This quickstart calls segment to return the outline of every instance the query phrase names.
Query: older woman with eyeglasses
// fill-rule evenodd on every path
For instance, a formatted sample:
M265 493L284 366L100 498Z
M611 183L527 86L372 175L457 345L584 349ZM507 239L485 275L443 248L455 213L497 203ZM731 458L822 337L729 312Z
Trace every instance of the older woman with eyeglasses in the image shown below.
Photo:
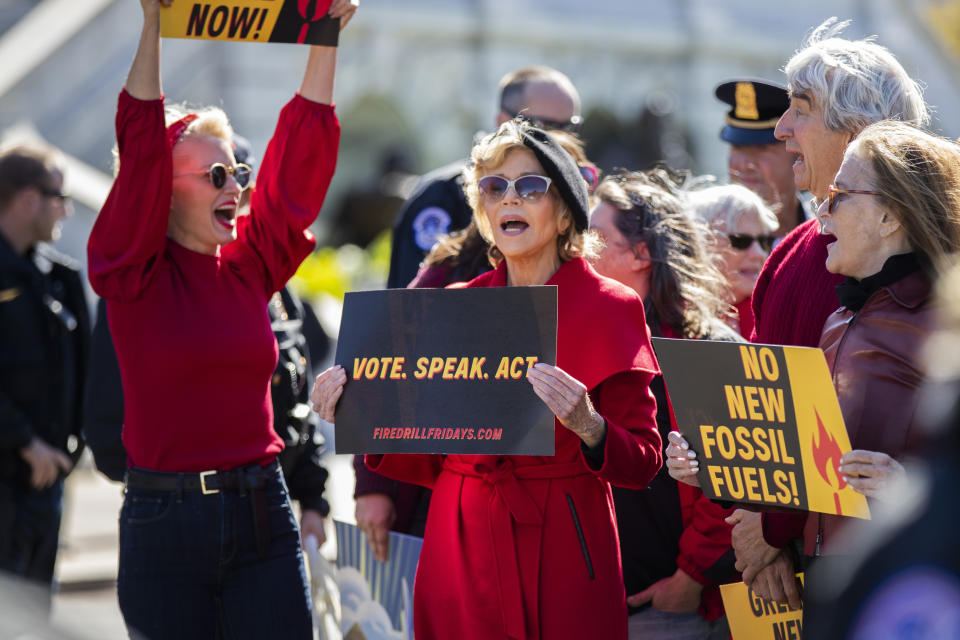
M733 306L737 313L736 318L730 318L729 323L745 338L749 339L753 331L752 292L764 263L773 246L779 224L777 217L756 193L740 185L718 185L686 192L685 201L688 208L711 228L710 247L716 264L725 280L725 302Z
M557 417L555 456L407 455L366 456L368 466L386 475L430 487L433 493L414 593L416 637L422 640L455 636L466 639L513 638L626 638L626 612L610 484L641 488L658 472L662 446L654 420L656 406L648 386L658 367L651 351L641 298L621 284L598 275L584 258L594 255L595 236L587 231L587 188L575 162L548 133L517 121L510 121L475 146L466 189L479 230L490 244L498 268L471 281L467 287L554 285L558 287L557 367L539 362L526 374L533 390ZM318 376L312 398L322 417L331 421L346 378L338 365Z
M315 245L307 229L319 211L336 162L340 128L332 104L336 48L312 47L299 93L281 112L277 129L265 153L249 215L238 216L238 202L251 177L249 167L235 162L230 124L222 111L214 108L165 116L160 70L160 12L171 0L141 0L144 19L139 45L120 99L116 118L120 169L91 234L88 251L91 284L104 297L126 396L123 436L130 464L120 522L118 597L125 621L134 636L152 638L312 638L311 606L296 524L276 458L284 443L272 429L270 379L277 361L277 346L265 307L272 294L280 289ZM356 10L347 0L334 0L329 14L345 23Z
M932 328L935 310L930 301L932 283L948 264L949 257L960 249L960 145L900 122L884 121L866 127L847 148L839 170L817 212L824 232L834 239L827 244L826 269L847 278L837 289L841 307L826 319L820 342L832 374L840 406L853 449L841 457L837 471L841 489L847 485L873 499L891 498L890 487L905 474L900 459L918 434L919 387L925 375L920 362L920 350ZM812 558L849 553L851 541L840 534L851 519L843 516L810 513L803 534L805 556ZM668 465L675 479L691 482L697 466L684 448L686 443L671 434ZM819 576L829 576L830 562L820 568ZM808 581L808 588L817 588L820 583Z
M785 68L791 105L778 122L774 135L785 142L787 151L798 156L793 168L797 189L808 191L821 201L828 197L828 186L838 170L848 143L868 124L891 118L922 126L930 118L919 86L890 52L872 40L848 40L839 36L848 23L831 18L815 29L799 51L789 61ZM755 325L753 342L814 347L818 345L824 321L838 305L835 288L844 278L826 271L827 246L831 239L820 233L819 221L811 220L797 227L772 250L757 281L752 297ZM745 581L752 585L758 574L779 598L789 594L793 604L799 604L799 593L793 577L794 568L787 554L780 552L802 533L805 514L761 514L739 511L730 518L735 525L732 540Z

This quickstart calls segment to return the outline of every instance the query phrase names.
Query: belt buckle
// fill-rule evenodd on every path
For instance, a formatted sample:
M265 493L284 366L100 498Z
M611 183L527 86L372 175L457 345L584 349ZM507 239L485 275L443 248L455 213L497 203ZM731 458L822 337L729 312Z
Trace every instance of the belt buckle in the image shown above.
M210 470L208 471L204 471L199 474L200 477L201 491L203 495L210 495L219 493L221 491L218 489L208 489L206 485L206 478L217 473L217 470Z

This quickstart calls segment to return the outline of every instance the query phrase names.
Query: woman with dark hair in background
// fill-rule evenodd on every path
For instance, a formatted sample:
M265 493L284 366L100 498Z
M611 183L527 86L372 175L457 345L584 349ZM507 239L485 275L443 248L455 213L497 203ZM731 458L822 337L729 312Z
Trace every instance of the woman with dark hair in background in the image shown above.
M625 586L630 608L629 626L630 638L698 638L724 640L729 634L717 585L735 578L730 546L730 527L723 520L731 512L707 500L699 490L673 481L664 468L644 491L613 487ZM653 336L736 341L741 338L719 319L727 306L721 296L723 279L707 252L709 230L687 211L677 193L679 178L661 168L647 172L625 173L605 178L595 193L600 202L591 213L591 226L606 243L595 263L598 272L632 287L644 300L647 324ZM669 405L662 376L656 376L650 385L657 402L657 424L664 444L672 427Z

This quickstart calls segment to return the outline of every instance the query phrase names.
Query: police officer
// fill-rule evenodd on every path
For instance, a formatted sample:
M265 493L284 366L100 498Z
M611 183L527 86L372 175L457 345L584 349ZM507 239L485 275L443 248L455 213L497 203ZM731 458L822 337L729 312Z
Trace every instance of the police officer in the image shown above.
M309 409L309 394L313 378L312 361L324 358L329 347L328 339L309 305L305 305L287 287L274 294L267 306L272 328L278 343L278 363L270 382L275 430L284 441L285 447L278 457L291 498L299 501L301 509L301 532L305 542L309 535L315 536L320 545L325 541L324 519L329 513L329 506L323 495L328 472L319 462L324 449L324 441L319 431L317 414ZM93 335L87 387L85 393L84 434L99 471L114 481L123 481L127 466L126 452L121 439L123 419L123 395L119 368L107 321L105 300L100 300ZM250 144L244 137L234 135L234 154L237 161L253 166L255 161ZM240 206L244 207L248 201L242 198ZM243 194L249 198L249 189Z
M716 97L731 107L720 135L721 139L730 144L728 167L730 181L744 186L761 196L776 213L780 224L776 234L782 237L791 231L808 217L797 195L792 168L796 156L785 151L785 143L773 137L776 123L789 106L789 97L786 88L777 84L755 79L736 79L719 84L715 90Z
M387 286L391 288L405 288L416 275L420 264L438 236L467 226L473 214L463 194L463 177L464 161L460 160L423 176L400 211L394 228L390 269ZM557 70L544 66L531 66L519 69L504 76L500 82L499 111L495 121L497 129L503 122L518 116L524 117L540 128L576 132L581 122L579 94L568 77Z
M0 154L0 569L43 585L46 596L41 606L50 607L49 588L53 577L61 517L64 478L71 470L81 450L79 440L83 379L88 348L89 316L77 263L42 244L59 238L61 221L72 212L72 205L63 191L64 175L59 154L51 149L19 147Z

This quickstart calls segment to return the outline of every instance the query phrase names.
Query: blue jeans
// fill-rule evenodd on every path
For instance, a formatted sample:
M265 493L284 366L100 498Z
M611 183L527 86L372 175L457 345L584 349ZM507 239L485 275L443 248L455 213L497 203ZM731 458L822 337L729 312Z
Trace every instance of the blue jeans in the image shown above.
M265 484L269 525L269 551L263 558L258 551L250 492L243 495L235 491L204 495L198 491L166 492L128 488L120 515L120 549L118 587L120 609L130 631L146 639L176 639L312 638L311 603L300 544L300 534L278 465Z

